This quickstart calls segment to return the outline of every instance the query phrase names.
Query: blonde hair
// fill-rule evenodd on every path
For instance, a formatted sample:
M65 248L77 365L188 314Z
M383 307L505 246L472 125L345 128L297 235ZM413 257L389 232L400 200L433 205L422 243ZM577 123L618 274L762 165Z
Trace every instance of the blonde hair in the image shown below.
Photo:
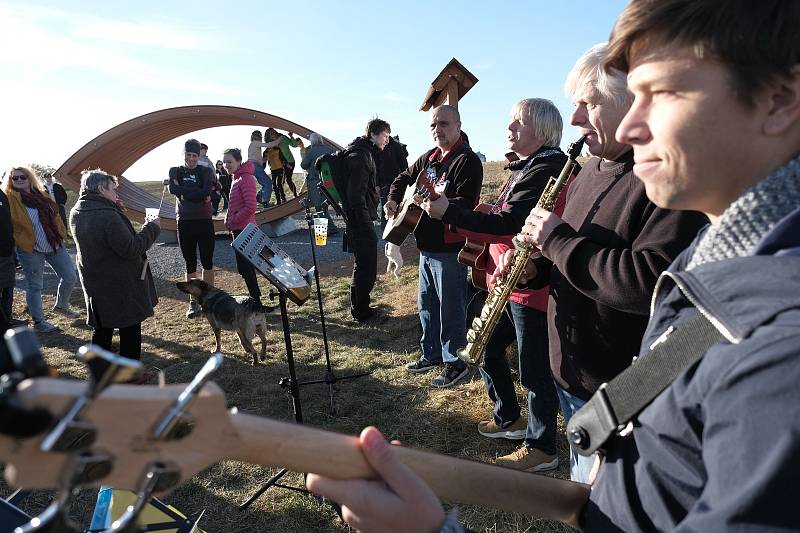
M524 123L533 125L535 136L542 140L544 146L553 147L558 147L561 142L563 123L561 115L553 102L547 99L539 98L528 98L519 101L513 105L511 114L514 119L522 119Z
M34 171L29 166L13 166L8 170L1 186L4 192L9 193L13 188L11 176L15 172L21 172L27 176L29 185L31 190L35 190L42 194L46 194L43 185Z

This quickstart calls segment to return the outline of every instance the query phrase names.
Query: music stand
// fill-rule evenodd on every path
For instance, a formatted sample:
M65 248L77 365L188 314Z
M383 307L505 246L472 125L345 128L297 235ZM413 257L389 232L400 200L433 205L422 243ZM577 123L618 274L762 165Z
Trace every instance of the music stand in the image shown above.
M232 241L231 246L256 268L258 272L268 279L277 291L288 363L289 377L282 378L279 382L280 387L287 388L291 401L294 417L297 423L303 423L298 381L296 375L288 316L287 297L300 306L310 297L310 286L308 282L308 273L298 265L282 250L256 225L251 223ZM245 510L262 494L268 489L273 486L306 492L304 489L283 485L277 482L289 471L283 467L248 499L239 506L239 510ZM270 290L270 297L274 298L276 290Z
M329 389L330 412L331 416L336 414L334 391L333 387L337 382L366 376L371 374L371 371L337 377L333 371L330 359L325 317L322 294L321 292L319 272L316 255L316 244L314 231L313 220L315 214L312 210L313 205L310 200L307 198L300 203L305 208L305 216L308 227L313 264L313 269L317 295L323 340L324 351L326 364L326 370L322 379L302 382L298 386L317 384L327 384ZM320 185L320 190L327 197L323 204L323 208L326 201L331 203L332 199L325 191L325 188ZM338 205L334 203L334 208L339 210ZM318 213L322 217L324 213Z

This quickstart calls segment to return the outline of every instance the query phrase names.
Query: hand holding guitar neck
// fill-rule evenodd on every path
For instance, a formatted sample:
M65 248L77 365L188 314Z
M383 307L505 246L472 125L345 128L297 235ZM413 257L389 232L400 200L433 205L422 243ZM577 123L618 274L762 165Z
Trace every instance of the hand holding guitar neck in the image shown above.
M90 407L80 410L81 420L93 430L95 438L91 450L102 450L114 458L113 469L103 468L102 458L92 459L101 465L90 470L103 475L83 476L67 484L63 483L60 472L80 472L80 468L73 467L70 458L95 456L42 451L37 438L19 439L0 435L0 461L6 464L5 476L11 485L35 489L70 486L80 483L103 484L123 489L154 493L195 475L210 465L226 459L301 472L313 472L332 479L380 479L379 474L362 453L358 438L291 423L277 421L227 410L224 396L218 386L206 380L218 365L218 358L212 358L188 388L179 385L157 386L114 385L101 392L78 381L47 378L29 379L21 382L14 394L21 408L42 408L52 413L75 411L71 407L91 399ZM588 497L588 486L580 484L394 445L391 450L398 461L431 488L438 498L453 502L486 506L510 512L519 512L562 521L574 525ZM155 482L141 477L162 467L168 471L170 483ZM102 375L94 384L109 383L110 379ZM55 442L61 444L64 438L56 438Z

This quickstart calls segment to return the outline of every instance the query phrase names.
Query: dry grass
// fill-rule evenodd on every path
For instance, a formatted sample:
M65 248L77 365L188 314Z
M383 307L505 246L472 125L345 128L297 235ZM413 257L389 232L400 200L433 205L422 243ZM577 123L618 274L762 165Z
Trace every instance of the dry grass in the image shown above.
M372 370L369 376L336 385L337 416L329 414L327 386L315 385L301 388L303 414L307 424L356 435L365 425L375 424L390 438L400 439L405 445L430 449L445 454L488 462L515 449L515 443L481 438L474 429L478 421L490 415L491 406L479 378L451 390L434 390L427 385L432 376L408 374L402 365L418 356L419 325L416 304L416 255L410 250L399 280L380 274L374 293L375 301L391 318L385 323L367 327L355 325L349 318L348 276L341 274L340 264L323 265L323 291L333 367L338 375ZM233 462L213 465L163 498L187 514L206 510L201 525L208 532L296 531L346 531L331 508L310 496L278 488L269 489L247 512L238 512L235 507L262 485L272 472L266 468ZM144 363L162 369L169 383L189 382L214 346L213 335L204 320L185 320L186 297L175 289L173 280L157 280L160 300L155 317L143 323ZM284 420L293 417L285 391L276 382L288 374L279 316L270 317L268 364L253 368L232 333L223 333L223 349L227 360L214 379L225 390L228 404L249 412ZM310 300L301 308L290 303L290 321L299 381L322 378L325 367L316 301ZM85 378L85 371L73 358L76 349L91 337L88 327L55 318L64 333L41 336L47 360L66 377ZM477 531L566 531L560 524L469 506L461 509L466 525ZM96 494L93 489L82 492L72 514L84 524L88 523ZM499 163L488 163L484 198L489 198L505 175ZM218 286L237 294L244 290L236 272L218 272ZM52 494L40 492L26 500L25 506L31 513L45 506ZM562 466L555 475L567 477L566 442L561 443ZM303 486L300 473L284 477L286 483ZM16 297L17 314L21 311L25 298ZM76 290L74 305L79 305L80 296ZM54 296L46 295L46 306Z

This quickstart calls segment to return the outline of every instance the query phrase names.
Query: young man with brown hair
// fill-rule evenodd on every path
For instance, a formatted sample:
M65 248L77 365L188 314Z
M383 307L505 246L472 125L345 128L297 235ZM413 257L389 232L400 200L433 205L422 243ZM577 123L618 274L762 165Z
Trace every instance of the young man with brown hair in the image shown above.
M616 131L618 141L634 146L636 175L644 184L649 198L663 208L702 211L712 222L657 281L653 310L637 364L647 364L651 344L684 326L688 318L703 314L722 338L687 368L634 419L631 434L612 437L582 518L587 531L785 531L797 529L796 481L800 472L800 419L795 412L800 400L800 205L800 77L800 3L777 0L633 0L622 14L611 37L607 65L627 72L634 103ZM420 487L420 480L399 463L373 429L362 434L362 450L384 482L333 482L311 475L306 482L314 491L342 502L346 517L364 531L389 523L406 531L434 531L444 523L444 514Z
M377 218L378 195L377 188L377 169L375 160L387 144L391 131L390 123L378 118L373 118L367 123L364 135L356 138L347 146L344 164L346 175L346 187L342 194L342 201L347 217L347 246L354 256L354 265L350 290L351 304L351 314L354 320L363 323L377 318L376 309L370 306L371 292L375 284L377 273L377 237L373 223Z

